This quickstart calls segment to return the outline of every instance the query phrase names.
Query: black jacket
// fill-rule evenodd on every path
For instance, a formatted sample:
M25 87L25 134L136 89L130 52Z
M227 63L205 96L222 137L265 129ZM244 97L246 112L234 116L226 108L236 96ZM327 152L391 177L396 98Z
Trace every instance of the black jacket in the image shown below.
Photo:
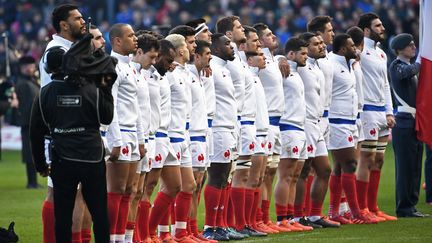
M35 165L38 171L45 167L44 138L45 135L51 135L52 139L52 148L55 155L62 159L67 160L81 162L98 162L102 161L104 154L103 144L100 135L99 128L101 124L110 124L113 117L113 99L110 88L103 89L97 88L94 82L87 82L80 86L58 80L54 80L43 88L39 96L36 100L32 110L30 128L30 133L32 152Z

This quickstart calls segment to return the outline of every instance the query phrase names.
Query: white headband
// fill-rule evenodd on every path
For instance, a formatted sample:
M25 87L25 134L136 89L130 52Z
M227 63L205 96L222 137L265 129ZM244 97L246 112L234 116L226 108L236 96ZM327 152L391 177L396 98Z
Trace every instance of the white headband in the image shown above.
M196 33L195 32L195 37L198 35L203 31L209 28L208 27L206 24L207 23L202 23L198 25L195 29Z

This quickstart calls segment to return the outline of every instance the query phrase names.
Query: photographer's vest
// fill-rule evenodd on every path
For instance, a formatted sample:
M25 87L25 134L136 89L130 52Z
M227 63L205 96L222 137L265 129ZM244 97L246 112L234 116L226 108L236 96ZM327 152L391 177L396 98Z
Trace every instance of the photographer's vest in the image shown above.
M94 83L88 83L80 87L58 80L54 80L50 83L42 88L40 95L40 108L43 120L49 128L53 140L52 145L54 159L57 158L70 161L94 163L102 161L104 154L103 145L99 131L100 124L98 104L99 104L99 92Z

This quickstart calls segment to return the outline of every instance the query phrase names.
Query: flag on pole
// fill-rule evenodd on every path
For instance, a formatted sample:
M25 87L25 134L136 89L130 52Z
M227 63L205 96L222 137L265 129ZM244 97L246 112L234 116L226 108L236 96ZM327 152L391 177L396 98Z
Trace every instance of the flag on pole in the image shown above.
M422 0L420 3L420 37L419 44L420 50L419 54L421 58L421 67L419 77L419 83L417 91L416 110L416 125L417 135L420 140L432 147L432 31L430 31L430 26L432 26L432 0Z

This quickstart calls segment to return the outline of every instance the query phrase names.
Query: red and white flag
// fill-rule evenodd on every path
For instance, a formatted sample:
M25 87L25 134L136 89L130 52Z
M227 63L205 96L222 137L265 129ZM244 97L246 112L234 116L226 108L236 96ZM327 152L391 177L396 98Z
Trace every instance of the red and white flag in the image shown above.
M421 68L419 76L419 83L417 91L416 110L416 125L417 135L420 140L432 147L432 32L430 28L432 25L432 0L422 0L420 4L420 39L419 41L421 61Z

